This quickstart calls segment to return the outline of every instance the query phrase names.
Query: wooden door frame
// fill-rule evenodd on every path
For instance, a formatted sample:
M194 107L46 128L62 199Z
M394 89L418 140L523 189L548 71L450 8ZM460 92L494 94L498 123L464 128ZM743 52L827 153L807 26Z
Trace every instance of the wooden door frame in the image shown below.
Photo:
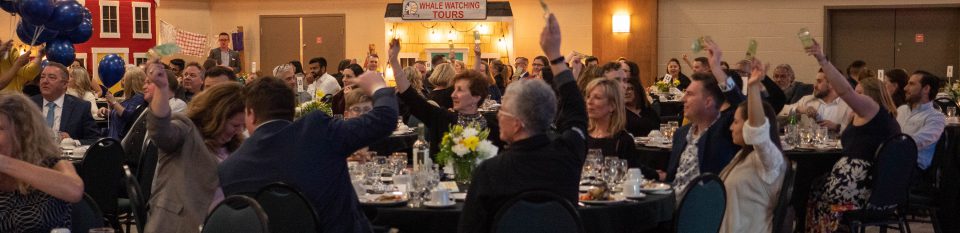
M263 40L264 35L262 32L262 23L264 18L295 18L299 19L299 34L298 38L299 42L299 53L298 57L301 62L304 62L303 55L303 47L304 43L303 38L303 24L302 17L319 16L329 16L340 17L344 19L344 25L342 33L344 35L344 39L346 39L346 14L296 14L294 15L260 15L258 19L258 32L260 36L260 40L258 42L258 46L261 50L260 54L262 54L262 48L261 44ZM346 53L345 43L343 47L344 51L344 55ZM257 59L262 61L262 56Z
M832 58L832 46L829 42L828 38L832 38L832 33L831 29L832 23L830 19L831 17L831 13L840 10L871 10L904 9L921 9L944 8L955 8L960 10L960 3L954 3L950 4L915 4L893 5L853 5L831 6L824 6L823 31L824 33L822 42L820 41L824 55L826 55L828 59Z

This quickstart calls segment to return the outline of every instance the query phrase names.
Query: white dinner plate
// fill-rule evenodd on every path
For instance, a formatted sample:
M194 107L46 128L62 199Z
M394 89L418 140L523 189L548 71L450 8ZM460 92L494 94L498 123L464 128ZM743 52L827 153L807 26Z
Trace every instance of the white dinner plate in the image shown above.
M620 193L626 198L631 199L641 199L646 197L646 194L642 193L644 192L640 192L636 195L629 195Z
M613 194L615 195L610 195L610 199L608 200L581 200L582 203L592 205L608 205L621 203L626 201L625 197L618 194Z
M466 199L467 193L451 193L451 196L454 200L459 201L464 201Z
M641 187L641 192L660 192L664 191L671 190L671 186L670 185L665 183L655 182L654 185L649 185L651 186L646 185L646 184Z
M399 198L401 199L385 200L376 200L383 194L366 194L359 197L358 198L361 204L372 206L399 206L407 204L408 199L404 197Z

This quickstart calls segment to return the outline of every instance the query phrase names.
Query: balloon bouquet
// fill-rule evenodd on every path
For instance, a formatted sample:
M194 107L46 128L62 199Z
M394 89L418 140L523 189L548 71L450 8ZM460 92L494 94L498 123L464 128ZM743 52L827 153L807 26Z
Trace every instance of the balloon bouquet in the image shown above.
M16 34L22 42L31 46L35 46L46 43L47 60L66 65L71 64L76 58L75 50L73 45L83 43L89 40L93 33L92 15L89 10L75 0L0 0L0 9L15 15L19 14L21 18L17 25ZM110 87L119 82L124 73L125 62L118 55L112 54L103 58L100 63L99 70L100 78L106 86Z

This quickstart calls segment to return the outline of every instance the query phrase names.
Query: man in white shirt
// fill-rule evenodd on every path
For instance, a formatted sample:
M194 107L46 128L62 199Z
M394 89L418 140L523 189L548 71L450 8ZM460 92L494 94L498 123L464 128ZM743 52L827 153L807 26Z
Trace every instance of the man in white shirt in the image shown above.
M901 127L902 132L911 136L914 140L918 148L918 167L924 171L929 167L934 155L936 145L945 127L945 116L939 111L933 108L932 100L936 95L940 87L938 78L926 71L916 71L910 78L904 89L906 93L906 102L908 103L897 108L897 120Z
M336 78L330 75L326 72L327 62L325 58L321 57L317 57L310 60L308 65L309 71L307 80L313 80L313 82L308 85L306 92L314 94L314 99L321 99L327 95L333 95L340 91L341 87L337 81ZM319 96L318 92L322 92L323 94Z
M806 95L793 104L785 105L779 114L782 117L788 117L794 110L799 114L804 114L814 119L821 126L827 127L830 131L839 132L849 123L852 118L852 110L839 96L833 89L826 80L825 74L821 70L818 71L813 95Z

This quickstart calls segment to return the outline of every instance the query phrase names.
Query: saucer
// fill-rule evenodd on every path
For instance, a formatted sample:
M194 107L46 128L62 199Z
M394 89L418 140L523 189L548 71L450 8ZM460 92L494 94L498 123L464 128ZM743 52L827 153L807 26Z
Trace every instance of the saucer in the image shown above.
M635 195L631 195L623 193L622 194L623 197L630 199L641 199L646 197L646 194L642 193L644 192L639 192Z
M425 201L427 202L423 202L423 206L430 208L446 208L453 207L456 203L453 201L450 202L446 204L438 203L434 201Z

